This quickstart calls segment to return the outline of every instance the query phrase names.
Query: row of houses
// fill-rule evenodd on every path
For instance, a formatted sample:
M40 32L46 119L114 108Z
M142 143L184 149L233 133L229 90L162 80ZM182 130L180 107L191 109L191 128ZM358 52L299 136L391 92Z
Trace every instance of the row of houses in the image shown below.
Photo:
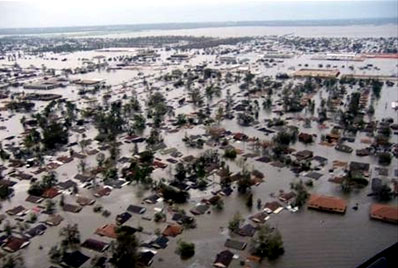
M335 197L312 194L307 204L308 208L311 209L334 213L345 214L347 207L347 201L343 199ZM386 222L398 224L398 207L390 205L382 204L372 204L370 208L370 218Z

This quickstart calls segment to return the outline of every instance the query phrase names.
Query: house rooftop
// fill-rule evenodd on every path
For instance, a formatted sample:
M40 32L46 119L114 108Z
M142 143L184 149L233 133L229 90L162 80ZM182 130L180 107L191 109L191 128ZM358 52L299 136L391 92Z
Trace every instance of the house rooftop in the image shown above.
M181 234L183 230L183 226L182 226L178 224L171 224L167 225L163 232L163 235L166 236L176 237L177 235Z
M109 246L109 244L95 239L88 239L84 241L81 246L98 252L102 252L106 250Z
M12 236L10 237L9 237L3 247L3 249L9 252L15 252L22 248L26 247L30 242L26 239L21 238Z
M245 242L231 239L227 239L224 245L226 247L238 250L244 250L246 248L247 244L246 242Z
M44 222L48 225L52 226L56 226L60 224L63 220L63 217L59 215L49 215L48 219Z
M221 268L225 268L229 266L232 260L234 255L231 251L227 250L225 250L217 254L216 259L213 264L214 267Z
M106 224L96 229L95 233L101 236L105 236L111 238L115 238L117 237L116 230L116 225L114 224Z
M127 211L132 213L139 214L144 214L146 210L146 208L144 207L139 206L135 205L129 205L127 209Z
M345 200L335 197L312 194L309 199L308 204L308 208L325 211L340 213L345 213L347 205Z
M68 212L77 213L81 211L82 207L78 205L68 204L70 203L65 203L62 208L64 211Z
M387 205L381 204L374 204L371 206L370 213L370 218L378 220L393 223L398 223L398 207L396 206Z
M65 252L62 259L62 264L66 265L68 267L78 268L83 265L86 261L90 259L90 258L79 251L75 251L71 253Z

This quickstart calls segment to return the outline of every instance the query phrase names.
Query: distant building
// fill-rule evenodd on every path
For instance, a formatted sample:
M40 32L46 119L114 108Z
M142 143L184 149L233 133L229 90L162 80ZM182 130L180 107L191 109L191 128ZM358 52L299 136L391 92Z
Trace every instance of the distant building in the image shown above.
M228 56L223 56L219 57L219 59L220 63L233 64L237 64L237 60L236 57Z
M301 69L297 71L292 75L296 78L305 78L309 77L318 78L336 78L339 76L340 72L339 70L335 69Z

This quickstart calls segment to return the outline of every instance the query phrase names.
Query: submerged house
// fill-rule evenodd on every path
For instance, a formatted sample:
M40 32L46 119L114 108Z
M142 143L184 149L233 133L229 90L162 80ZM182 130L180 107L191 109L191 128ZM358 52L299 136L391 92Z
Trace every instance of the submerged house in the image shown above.
M94 199L93 199L86 197L82 196L78 196L76 200L76 204L77 203L81 206L85 206L92 205L94 204L96 200Z
M63 208L64 211L68 212L77 213L81 211L82 209L82 207L81 206L67 203L65 203L62 208Z
M307 133L301 132L298 136L298 140L303 143L308 144L313 142L313 135Z
M67 267L71 267L76 268L81 267L86 261L90 259L90 258L79 251L75 251L71 253L65 252L67 253L64 253L61 264Z
M335 197L312 194L309 199L308 204L308 208L329 212L339 213L344 214L346 210L347 205L345 200Z
M253 237L257 230L253 225L249 224L246 224L240 228L239 229L237 233L242 236L251 237Z
M116 232L116 225L112 224L106 224L96 229L95 234L102 236L105 236L111 238L115 238L117 237Z
M335 148L338 151L346 153L352 153L353 151L353 150L350 146L342 144L340 144L340 143L336 145Z
M117 215L116 218L116 222L118 225L122 225L123 224L131 218L132 216L131 214L127 212L123 212L123 213Z
M30 238L32 238L38 235L40 235L44 234L44 233L47 228L44 224L38 224L38 225L34 227L27 231L24 235Z
M168 236L175 237L180 234L181 234L183 230L183 226L182 226L178 224L171 224L167 225L162 234L165 236Z
M312 158L313 156L313 152L309 150L302 150L304 151L300 151L295 154L296 158L300 161L304 160L308 160Z
M3 247L4 250L12 253L17 251L29 245L30 244L29 240L23 238L11 236L6 241Z
M138 264L142 265L143 266L150 266L153 262L153 258L155 255L155 251L147 250L146 250L138 253L138 257L137 260Z
M11 216L20 215L26 214L27 210L28 209L26 209L21 205L16 207L15 207L6 211L7 214Z
M227 239L224 245L226 247L238 250L244 250L246 248L247 244L248 243L236 240L231 239Z
M60 224L63 220L63 217L59 215L49 215L48 219L44 222L48 225L51 226L56 226Z
M371 206L370 213L370 218L386 222L398 224L398 208L397 206L393 206L381 204L374 204Z
M201 215L205 213L209 208L209 205L201 203L200 203L195 206L195 207L190 210L191 213L195 215Z
M146 210L146 208L144 207L139 206L135 205L129 205L129 208L128 206L127 211L132 213L139 214L144 214Z
M272 201L274 202L267 202L264 206L264 211L268 213L269 214L273 213L277 214L283 209L282 205L278 202L276 201Z
M214 267L221 268L227 268L230 264L232 260L234 255L231 251L227 250L225 250L217 254L216 259L213 264Z
M255 223L265 223L269 218L268 213L264 211L257 213L249 217L249 219Z
M84 241L81 246L85 248L99 252L103 252L109 247L109 243L107 243L94 239L88 239Z

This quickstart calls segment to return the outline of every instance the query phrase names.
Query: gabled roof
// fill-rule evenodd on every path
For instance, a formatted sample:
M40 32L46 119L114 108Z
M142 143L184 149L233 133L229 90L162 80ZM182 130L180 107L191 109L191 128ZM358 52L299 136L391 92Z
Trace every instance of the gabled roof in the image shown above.
M169 240L167 237L163 236L160 236L155 239L155 240L150 243L154 248L161 248L163 249L167 247Z
M244 250L247 245L247 243L242 241L235 240L229 239L227 239L224 245L226 247L238 250Z
M265 223L268 219L269 217L267 212L263 211L264 212L260 212L255 214L251 216L250 217L251 220L256 223Z
M103 188L99 188L94 194L95 197L99 197L106 196L110 194L112 190L110 188L106 187L101 187Z
M97 228L98 229L94 232L97 234L101 236L104 236L112 238L116 238L117 237L116 230L116 225L114 224L106 224L101 227Z
M77 203L81 206L85 206L94 204L96 200L94 199L93 199L86 197L82 196L78 196L76 202Z
M27 246L30 242L26 239L21 238L12 236L8 238L7 241L3 247L4 249L5 250L9 252L15 252L22 248Z
M163 232L163 235L166 236L176 237L178 235L182 233L183 229L183 227L181 225L177 224L171 224L167 225Z
M224 268L228 267L232 260L234 255L231 251L227 250L225 250L217 254L216 259L213 264L214 267Z
M17 206L13 208L6 211L7 214L13 216L25 211L27 210L21 205L20 205L18 206Z
M40 224L32 228L25 233L25 235L31 238L36 236L38 235L42 235L45 231L47 228L44 224Z
M146 208L144 207L139 206L135 205L129 205L129 208L128 206L127 211L132 212L130 213L140 214L144 214L146 210Z
M98 252L102 252L106 250L109 246L109 244L95 239L88 239L84 241L81 246Z
M75 268L77 268L83 265L83 264L90 258L79 251L75 251L71 253L65 252L62 259L62 264Z
M238 230L238 234L242 236L244 236L253 237L253 236L257 230L256 229L253 225L249 224L247 224L243 226Z
M56 226L60 224L63 220L63 217L59 215L49 215L48 219L44 222L48 225L52 226Z
M154 194L152 195L151 195L143 199L144 201L145 202L150 204L154 204L157 203L157 202L160 197L158 194Z
M69 180L62 182L58 183L58 187L61 189L65 190L75 186L77 185L77 183L71 180Z
M274 201L272 202L268 202L264 205L264 209L268 212L273 212L280 208L281 207L283 206L279 203L280 202Z
M146 266L150 266L152 264L153 260L153 258L155 255L156 254L151 251L147 251L143 252L139 252L138 255L138 260L137 260L139 264Z
M51 199L55 197L61 193L56 188L52 187L53 188L46 189L42 195L43 198L49 198Z
M195 215L201 215L205 213L209 208L209 205L201 203L200 203L190 210L191 213Z
M78 205L76 205L65 203L62 208L63 210L68 212L77 213L81 211L82 207Z
M86 182L90 181L94 178L91 176L90 176L82 174L76 174L74 178L74 179L78 180L83 183Z
M30 195L25 199L25 201L37 204L42 202L43 200L43 198L41 197Z
M124 213L119 214L116 216L116 220L117 224L123 224L133 216L131 214L127 212L122 212Z

